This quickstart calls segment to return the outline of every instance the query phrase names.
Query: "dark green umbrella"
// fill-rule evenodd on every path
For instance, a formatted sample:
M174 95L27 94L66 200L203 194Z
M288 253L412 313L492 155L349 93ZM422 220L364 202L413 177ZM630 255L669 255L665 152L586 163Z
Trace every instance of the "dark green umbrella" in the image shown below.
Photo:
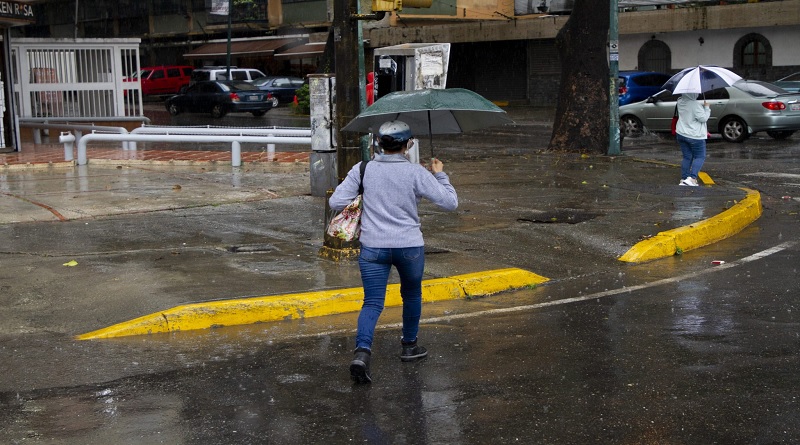
M433 156L432 134L456 134L503 124L513 123L503 110L485 98L470 90L458 88L449 89L428 89L394 92L386 95L375 102L346 125L342 130L367 133L376 133L383 122L398 120L407 123L415 136L428 135L431 139L431 150Z

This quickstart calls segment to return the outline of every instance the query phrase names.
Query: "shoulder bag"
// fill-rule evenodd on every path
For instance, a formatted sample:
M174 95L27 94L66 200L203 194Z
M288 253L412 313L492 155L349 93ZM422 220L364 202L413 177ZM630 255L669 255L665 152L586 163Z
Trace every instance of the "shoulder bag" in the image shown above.
M349 204L338 214L333 218L328 226L327 231L327 235L347 241L357 240L360 236L361 228L362 197L364 189L363 182L366 166L369 161L363 161L360 166L360 174L359 193L353 201Z
M671 125L671 133L673 136L677 135L676 131L677 123L679 118L677 105L676 105L674 110L674 114L672 118Z

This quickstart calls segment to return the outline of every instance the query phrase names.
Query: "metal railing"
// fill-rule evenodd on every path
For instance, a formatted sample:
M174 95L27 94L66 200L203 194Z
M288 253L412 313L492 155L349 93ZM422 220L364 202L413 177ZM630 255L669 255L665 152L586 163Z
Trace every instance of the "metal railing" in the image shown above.
M87 165L87 144L94 141L117 142L184 142L231 143L231 161L233 167L241 167L241 143L282 144L296 144L311 145L311 137L285 136L261 136L223 135L211 134L205 135L177 134L106 134L95 133L82 136L78 142L77 155L77 165ZM76 140L75 136L67 132L61 134L59 141L64 144L65 161L73 161L73 147Z
M311 137L311 132L310 128L291 127L215 127L211 126L193 127L144 126L133 129L129 132L133 134L183 135L206 135L229 136L254 136L277 137L281 136L292 137ZM274 152L274 144L268 144L268 152ZM135 141L131 148L136 149Z

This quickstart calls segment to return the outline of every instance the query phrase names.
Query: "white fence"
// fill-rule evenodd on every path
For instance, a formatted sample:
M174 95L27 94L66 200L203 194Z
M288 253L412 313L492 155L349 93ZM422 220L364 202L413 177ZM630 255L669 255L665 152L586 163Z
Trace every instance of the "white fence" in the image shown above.
M127 77L139 71L139 39L16 39L11 42L11 62L17 115L21 117L51 117L56 118L91 117L143 116L140 82L126 82Z

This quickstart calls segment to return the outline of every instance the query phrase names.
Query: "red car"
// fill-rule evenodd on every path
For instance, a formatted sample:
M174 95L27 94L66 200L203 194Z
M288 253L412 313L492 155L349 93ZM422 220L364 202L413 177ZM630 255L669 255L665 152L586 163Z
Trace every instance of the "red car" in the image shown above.
M159 66L155 67L145 67L126 80L131 81L141 80L142 95L176 94L179 93L181 88L189 84L193 67L189 66Z

